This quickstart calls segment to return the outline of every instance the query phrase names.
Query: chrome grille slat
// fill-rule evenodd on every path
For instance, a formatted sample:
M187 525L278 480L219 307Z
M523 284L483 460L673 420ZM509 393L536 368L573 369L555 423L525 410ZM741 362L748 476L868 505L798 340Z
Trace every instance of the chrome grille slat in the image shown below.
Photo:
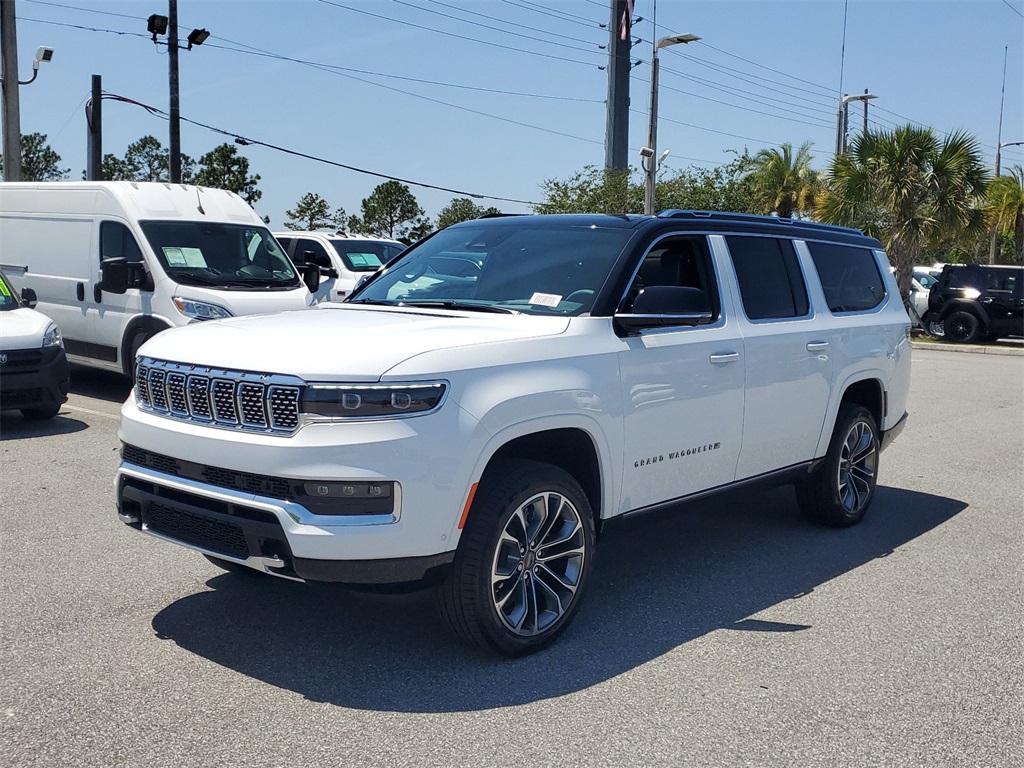
M157 415L219 428L283 435L293 434L300 426L299 410L304 382L292 376L214 369L170 362L144 357L137 361L135 396L140 409Z

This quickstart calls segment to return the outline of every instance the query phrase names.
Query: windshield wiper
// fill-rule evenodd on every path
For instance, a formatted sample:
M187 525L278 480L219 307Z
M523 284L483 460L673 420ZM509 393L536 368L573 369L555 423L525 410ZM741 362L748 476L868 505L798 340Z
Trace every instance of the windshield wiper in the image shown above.
M182 279L195 282L194 284L210 286L217 286L222 285L223 281L205 275L201 275L189 272L184 272L176 271L171 273L171 277L177 280Z
M422 301L403 301L398 305L403 306L430 308L436 307L453 310L461 310L507 314L520 314L520 312L504 307L486 304L476 304L447 300L424 300Z

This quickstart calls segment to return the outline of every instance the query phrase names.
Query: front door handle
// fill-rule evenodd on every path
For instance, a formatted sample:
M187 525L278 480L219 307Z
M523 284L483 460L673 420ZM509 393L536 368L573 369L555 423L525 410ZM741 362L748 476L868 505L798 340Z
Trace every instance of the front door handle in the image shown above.
M85 296L84 287L83 283L79 282L76 286L76 296L79 301L83 301Z
M811 342L806 345L806 350L813 352L819 351L823 351L829 348L830 344L826 341L814 341L816 342Z
M734 362L738 360L740 356L738 352L730 352L726 353L719 353L710 355L710 362L714 364L724 364Z
M94 301L98 304L102 302L102 290L99 283L95 283L93 291L94 295Z

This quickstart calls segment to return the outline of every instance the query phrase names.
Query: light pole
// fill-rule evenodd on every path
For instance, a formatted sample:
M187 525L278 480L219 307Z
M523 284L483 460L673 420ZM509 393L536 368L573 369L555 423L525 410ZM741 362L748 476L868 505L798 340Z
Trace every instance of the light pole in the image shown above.
M995 157L995 171L994 178L999 178L1001 167L1001 150L1003 147L1024 145L1024 141L1014 141L1010 142L1002 142L997 145ZM995 262L997 239L998 234L997 229L993 224L990 240L989 259L989 264L994 264Z
M3 139L3 172L5 181L22 181L19 86L31 84L36 78L40 63L51 61L53 54L53 48L41 45L37 50L33 66L33 76L27 81L18 81L18 69L15 0L0 0L0 88L2 101Z
M698 41L701 37L691 34L681 34L661 38L652 44L652 61L648 145L640 150L642 167L645 171L645 214L653 215L655 206L655 188L657 172L668 153L668 150L655 160L657 148L658 87L659 65L658 51L665 47Z
M865 92L864 94L850 95L845 95L840 99L837 120L835 155L845 154L847 146L847 130L848 108L849 103L855 101L863 101L865 106L865 133L867 126L867 104L868 100L879 98L875 95Z
M177 0L169 0L168 16L153 14L148 19L148 29L155 44L158 35L168 34L169 85L169 179L171 183L181 183L180 118L178 53L180 49L178 33ZM194 29L187 37L188 45L186 50L191 50L194 45L200 45L210 36L206 29Z

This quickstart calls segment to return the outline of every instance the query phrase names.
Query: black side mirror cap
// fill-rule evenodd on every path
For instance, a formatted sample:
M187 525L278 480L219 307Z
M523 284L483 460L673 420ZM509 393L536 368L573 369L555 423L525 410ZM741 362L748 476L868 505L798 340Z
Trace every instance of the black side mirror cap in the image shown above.
M30 288L24 288L21 292L21 305L30 309L34 309L37 304L37 296L34 290Z
M102 275L99 286L102 291L114 294L125 294L129 286L129 266L126 258L120 257L102 260L101 265Z
M316 264L308 263L297 265L297 270L305 284L311 293L316 292L320 284L320 269Z

